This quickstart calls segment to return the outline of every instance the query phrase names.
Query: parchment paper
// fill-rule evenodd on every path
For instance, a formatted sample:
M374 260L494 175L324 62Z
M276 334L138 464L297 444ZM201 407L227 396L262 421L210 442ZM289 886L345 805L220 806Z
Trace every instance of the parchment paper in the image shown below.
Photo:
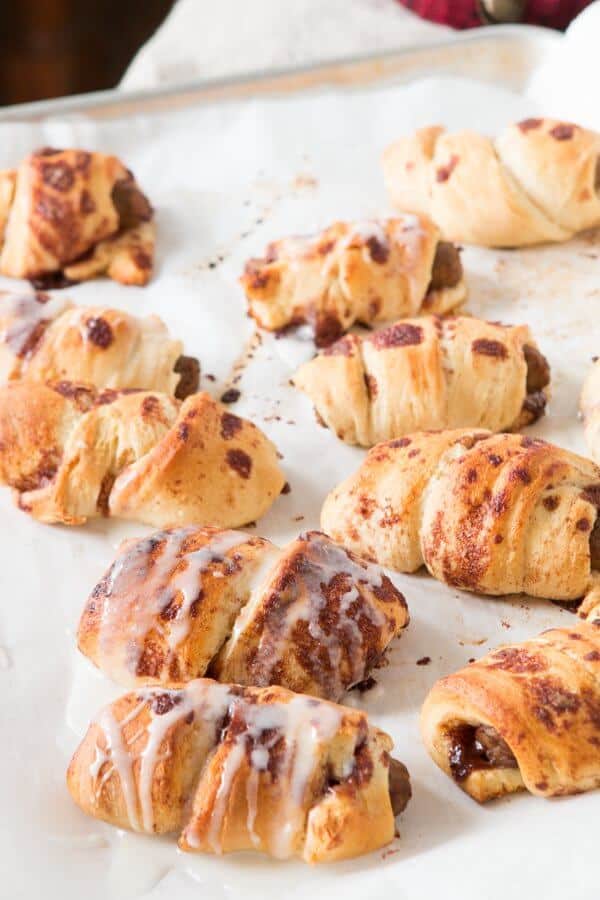
M342 896L347 900L390 897L494 900L501 897L588 898L596 895L600 866L596 841L600 793L551 802L524 795L480 808L433 765L419 742L418 709L433 681L502 642L532 636L545 627L569 623L571 614L548 602L485 599L447 589L425 575L395 577L412 611L411 628L391 649L388 666L376 672L377 685L370 693L349 695L348 703L365 706L375 722L394 736L397 756L409 766L415 796L399 821L400 837L386 850L349 863L320 868L272 861L249 854L222 859L178 854L174 840L128 835L86 818L71 802L63 777L72 750L101 703L120 692L75 653L74 634L82 605L124 536L144 533L141 526L102 522L76 529L41 526L13 507L6 491L0 493L2 524L0 580L0 804L1 897L103 900L135 896L181 900L194 897L295 898ZM303 529L318 527L320 506L327 492L361 462L363 451L345 446L315 422L310 403L287 384L296 364L313 352L310 342L265 336L257 343L237 279L246 258L261 251L268 240L321 227L338 218L366 218L390 213L379 169L380 150L399 133L436 121L494 132L511 120L544 112L539 105L501 90L450 78L367 91L339 92L198 109L157 118L95 124L82 120L0 128L0 165L13 165L31 148L42 145L87 147L119 154L134 171L157 208L159 233L156 277L147 289L125 288L101 279L67 291L76 302L112 304L139 313L158 312L203 364L203 387L218 396L237 374L242 395L234 410L255 420L279 446L291 488L254 531L283 544ZM463 251L471 298L466 309L485 318L529 323L552 366L554 392L548 415L531 432L584 452L577 402L582 379L596 352L596 310L600 302L597 236L587 236L563 246L513 252Z

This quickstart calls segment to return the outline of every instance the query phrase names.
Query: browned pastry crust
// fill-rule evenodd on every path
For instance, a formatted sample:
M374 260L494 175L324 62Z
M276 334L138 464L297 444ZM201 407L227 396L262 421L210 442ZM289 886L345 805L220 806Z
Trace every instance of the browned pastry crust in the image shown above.
M45 523L81 524L91 517L109 515L161 526L171 523L210 522L226 527L243 525L263 514L280 493L285 480L278 464L276 448L254 424L232 415L205 393L194 394L182 403L164 394L140 391L100 391L65 381L50 385L22 380L0 388L0 481L13 488L17 505Z
M127 542L91 595L81 617L78 633L78 648L113 680L126 686L187 681L209 673L220 681L259 686L276 685L337 701L349 687L363 681L382 656L391 640L409 623L405 599L379 567L361 560L317 531L305 533L282 550L264 539L237 532L191 526L158 532L140 540Z
M565 241L579 231L600 225L600 134L575 125L546 118L531 118L510 126L494 141L483 135L468 131L450 134L440 127L425 128L390 145L383 154L384 177L392 200L397 208L431 216L447 240L464 241L487 246L521 246L550 241Z
M134 388L164 392L182 399L198 390L199 368L197 360L182 356L182 343L171 338L162 320L154 315L143 318L136 317L124 311L105 307L78 307L62 297L51 297L45 293L14 293L0 292L0 383L22 378L43 382L69 381L118 390Z
M365 338L348 334L300 368L292 382L313 400L318 418L347 443L371 446L378 442L400 437L419 429L437 428L480 427L495 431L517 430L541 415L545 407L550 376L548 364L538 349L527 326L506 326L469 317L426 317L402 320Z
M256 688L226 685L200 678L179 689L151 688L125 695L103 710L90 726L69 767L66 783L75 802L89 815L120 827L150 834L178 832L180 849L189 852L223 853L252 849L283 859L295 856L311 863L348 859L380 848L394 837L394 813L399 813L410 797L408 775L402 764L396 764L390 793L390 753L393 744L389 736L370 725L365 713L290 692L278 687Z
M581 622L569 628L552 629L531 640L502 647L463 669L438 681L426 699L421 716L423 740L434 761L468 793L480 802L521 790L548 797L590 790L600 786L600 623Z
M445 583L468 590L495 595L521 592L550 599L575 600L585 596L592 581L592 546L595 540L600 494L600 469L589 460L538 439L509 434L492 435L484 431L455 430L436 433L421 432L373 447L359 470L333 491L324 503L321 520L323 530L358 554L403 571L414 571L424 564L432 575Z
M152 207L137 185L133 176L116 157L78 150L57 150L45 148L27 156L17 170L0 173L0 239L3 243L0 258L0 272L5 275L42 281L47 276L53 276L48 283L59 287L62 280L55 275L62 272L63 283L86 280L105 273L111 278L124 284L146 285L152 274L155 236Z
M356 322L371 324L424 313L447 313L463 303L467 294L458 250L449 244L439 244L439 230L425 217L406 215L389 220L358 223L337 222L315 236L286 238L269 244L264 257L249 260L241 280L249 302L249 314L265 329L275 331L304 323L312 325L317 346L328 346Z

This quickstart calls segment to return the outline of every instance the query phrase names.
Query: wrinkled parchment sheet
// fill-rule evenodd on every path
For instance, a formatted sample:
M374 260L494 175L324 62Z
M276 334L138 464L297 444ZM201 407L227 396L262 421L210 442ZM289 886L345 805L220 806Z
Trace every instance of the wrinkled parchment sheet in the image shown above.
M446 588L424 574L394 577L407 599L412 618L408 631L391 647L388 666L376 672L377 685L367 694L350 693L348 703L365 706L375 723L393 735L397 755L411 769L414 797L398 821L400 836L388 849L351 862L319 868L276 862L250 854L224 858L182 855L171 838L155 839L126 834L86 818L72 803L63 782L69 757L99 705L121 692L76 654L74 636L82 605L124 536L144 534L144 527L101 521L76 529L39 525L14 508L5 490L0 493L2 528L0 580L0 809L2 897L108 900L119 898L326 898L434 898L473 900L528 896L577 900L594 896L600 870L596 841L600 793L550 802L523 794L480 808L432 764L419 740L418 713L428 688L438 678L503 642L523 639L553 625L568 624L572 614L548 602L486 599ZM256 341L237 279L247 257L260 253L267 241L286 234L311 232L338 218L367 218L391 213L382 182L378 156L387 143L400 133L432 122L496 131L508 121L544 112L539 104L490 86L449 78L361 91L331 91L299 98L279 98L195 109L154 118L95 123L86 120L0 127L0 165L14 165L28 150L43 145L84 147L118 154L131 167L157 209L158 243L156 276L148 288L126 288L102 279L66 291L77 303L121 306L137 314L158 313L203 363L203 387L218 397L237 377L242 399L231 409L254 420L278 444L291 487L253 531L282 544L304 529L318 527L320 507L327 492L359 465L365 451L347 447L316 423L309 401L287 384L296 365L314 351L308 341L264 335ZM561 247L498 252L465 248L463 256L470 289L469 312L489 319L530 325L553 370L553 394L548 416L530 431L583 453L582 428L577 416L578 393L592 356L597 353L600 236L588 235Z

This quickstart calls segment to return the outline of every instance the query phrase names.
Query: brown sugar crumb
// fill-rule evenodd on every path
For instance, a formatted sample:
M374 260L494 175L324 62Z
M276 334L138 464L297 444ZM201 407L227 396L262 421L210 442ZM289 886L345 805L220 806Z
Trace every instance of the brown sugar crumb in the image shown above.
M378 392L378 386L376 378L372 374L365 373L364 377L364 381L367 392L368 397L372 399L376 397Z
M390 251L389 249L389 245L379 240L376 236L372 235L367 239L366 243L371 259L378 264L385 264L388 260Z
M50 187L60 192L66 192L71 188L74 182L74 174L72 168L63 159L53 163L47 162L41 163L41 173L43 182Z
M459 157L455 154L453 154L447 164L437 169L436 174L436 181L439 183L444 183L449 179L459 161Z
M101 317L91 317L86 320L87 335L89 340L94 344L102 349L108 348L113 341L113 332L109 323Z
M502 342L483 338L475 340L472 344L472 351L475 353L499 359L506 359L508 354L506 347Z
M229 388L222 394L220 398L220 402L227 405L235 403L239 400L241 396L241 392L236 388Z
M232 449L227 451L226 456L227 463L242 479L248 479L250 476L252 468L252 461L249 455L244 451L240 449Z
M377 684L376 679L372 677L368 677L352 686L351 690L357 690L361 694L365 693L374 688Z
M227 412L224 412L221 417L221 437L225 440L229 440L235 436L243 427L243 422L239 417Z
M518 123L518 127L524 134L531 130L538 128L543 124L543 120L539 118L528 118Z
M373 346L377 349L384 349L392 347L417 345L423 342L423 329L419 326L408 323L398 323L375 334L371 340Z
M562 123L552 128L549 133L552 137L559 141L569 140L573 137L575 129L574 125Z

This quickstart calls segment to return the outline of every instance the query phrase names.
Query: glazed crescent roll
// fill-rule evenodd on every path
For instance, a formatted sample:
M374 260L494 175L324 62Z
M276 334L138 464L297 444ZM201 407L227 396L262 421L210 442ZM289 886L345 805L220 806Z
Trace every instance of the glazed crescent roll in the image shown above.
M304 323L312 325L317 346L325 346L336 340L356 322L370 324L425 312L444 314L458 307L467 297L459 251L451 244L440 242L438 228L424 216L402 215L393 219L363 222L337 222L317 235L286 238L269 244L264 257L248 260L241 281L249 301L249 313L261 327L271 331L278 331Z
M570 123L541 118L530 118L506 128L496 140L471 131L449 133L440 127L425 128L390 145L383 154L384 176L392 201L397 208L430 216L439 227L444 239L498 247L522 246L569 239L577 232L600 225L600 134Z
M550 375L548 363L538 349L527 326L505 326L468 317L446 318L426 316L419 319L403 320L370 336L346 335L300 368L293 378L294 385L307 394L314 404L317 418L347 443L368 446L422 429L438 429L474 426L496 431L516 430L535 421L544 412Z
M311 863L348 859L374 850L393 840L394 818L406 805L410 797L410 782L404 765L391 759L392 738L370 724L365 713L275 687L255 688L221 684L200 678L179 689L151 688L127 694L105 708L93 721L73 757L67 773L67 785L74 800L87 814L116 826L148 834L179 833L179 846L183 851L219 854L242 850L256 850L281 859L297 857Z
M34 279L40 286L59 287L69 282L81 281L106 273L110 278L125 284L145 285L152 275L155 234L152 208L131 174L116 157L74 149L62 150L45 148L27 156L18 168L0 173L0 272L10 277Z
M434 761L475 799L481 802L520 790L547 797L581 792L600 787L600 623L581 622L567 628L552 629L531 640L502 647L463 669L436 682L424 703L421 718L423 740Z
M209 673L220 681L259 686L278 684L297 691L337 701L349 687L363 681L382 657L388 644L409 622L405 599L379 566L363 561L319 532L307 532L281 550L265 539L237 532L190 526L158 532L138 541L127 541L87 602L78 629L78 648L111 679L126 686L187 681Z
M454 587L491 595L522 593L550 599L577 600L587 593L595 571L600 570L600 528L597 520L600 497L600 469L589 460L539 439L513 434L492 435L486 431L458 430L435 433L421 432L373 447L360 468L327 497L321 514L322 530L360 555L401 571L412 572L425 565L432 576Z
M156 390L182 399L198 390L199 366L196 359L181 355L182 343L171 338L165 325L158 316L136 317L124 311L105 307L76 307L68 300L41 292L20 294L0 292L0 382L23 379L45 382L66 381L90 384L99 388Z
M182 403L167 395L141 391L101 391L67 382L50 385L20 380L0 389L0 482L12 487L17 505L43 523L81 524L96 516L113 516L162 527L168 523L211 522L225 527L243 525L261 516L272 504L285 483L278 465L276 448L253 423L233 415L204 393L192 395Z

